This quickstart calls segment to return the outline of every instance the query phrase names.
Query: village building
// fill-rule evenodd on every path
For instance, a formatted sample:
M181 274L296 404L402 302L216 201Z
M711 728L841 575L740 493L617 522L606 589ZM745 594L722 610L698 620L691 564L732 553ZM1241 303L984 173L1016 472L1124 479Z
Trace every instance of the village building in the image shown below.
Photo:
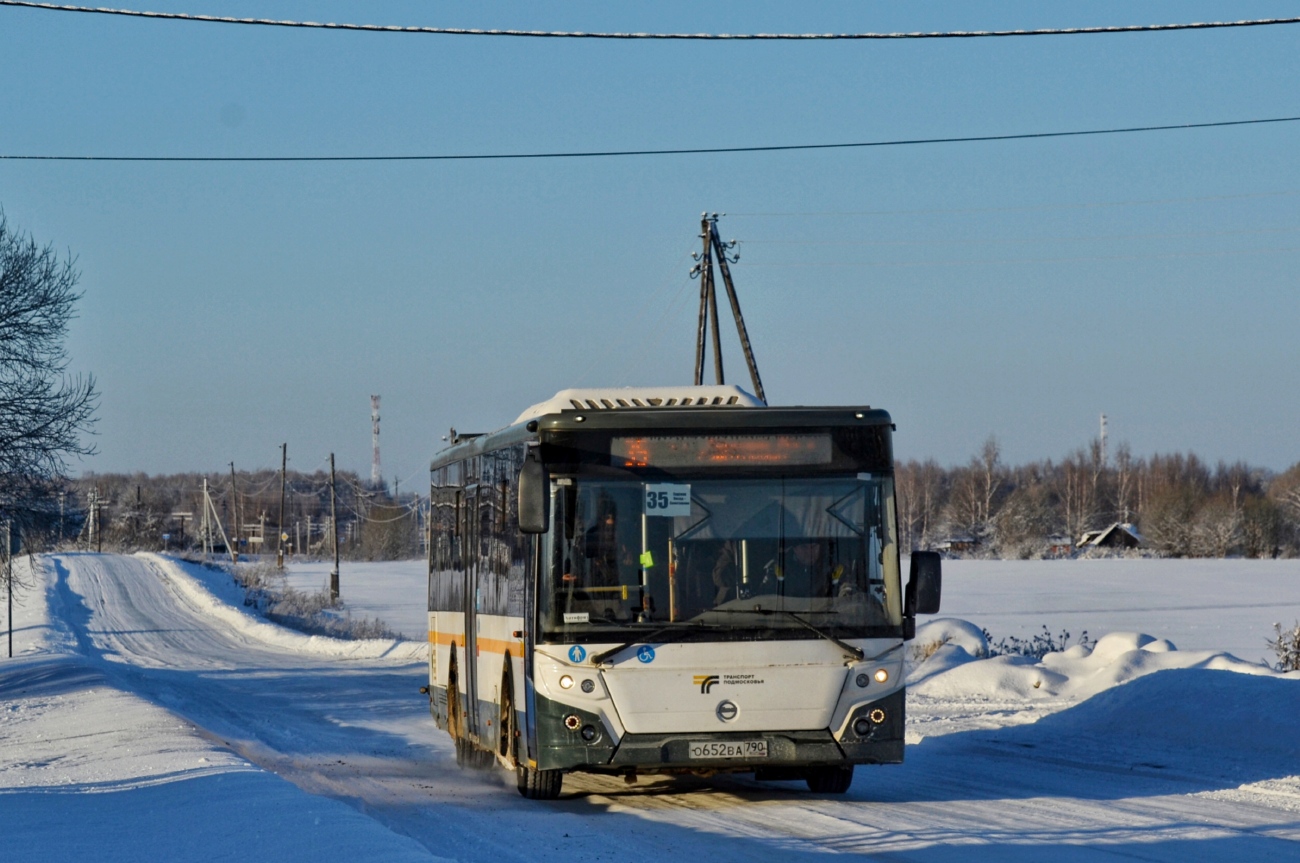
M1077 545L1079 549L1103 548L1121 550L1144 547L1145 543L1144 539L1133 524L1116 522L1104 529L1084 532Z

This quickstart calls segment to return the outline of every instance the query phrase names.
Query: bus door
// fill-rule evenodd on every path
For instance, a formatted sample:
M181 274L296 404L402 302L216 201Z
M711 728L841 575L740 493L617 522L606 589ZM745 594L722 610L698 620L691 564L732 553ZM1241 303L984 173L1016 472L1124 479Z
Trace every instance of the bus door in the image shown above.
M480 605L479 571L480 567L480 486L467 486L464 491L464 541L463 551L464 579L465 647L461 670L466 701L465 731L476 738L480 733L478 671L478 613Z

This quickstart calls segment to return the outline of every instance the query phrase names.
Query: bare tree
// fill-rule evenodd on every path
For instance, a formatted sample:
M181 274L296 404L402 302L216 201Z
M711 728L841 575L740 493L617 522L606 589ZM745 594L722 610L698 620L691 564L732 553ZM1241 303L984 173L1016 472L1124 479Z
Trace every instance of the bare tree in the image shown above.
M1300 463L1298 463L1276 477L1269 483L1267 493L1269 498L1277 502L1290 516L1295 521L1300 523Z
M1135 467L1129 445L1125 442L1118 447L1114 461L1115 465L1114 478L1115 504L1115 513L1119 520L1126 523L1131 521L1133 516L1132 498L1134 487Z
M1077 542L1084 532L1094 526L1096 511L1094 461L1091 454L1080 448L1062 460L1058 474L1058 487L1057 494L1061 504L1064 527L1069 535Z
M950 471L951 483L951 492L946 513L946 520L950 529L968 538L977 540L982 539L986 524L983 515L984 491L982 474L978 462L973 460L972 464L965 467L955 468Z
M993 508L994 500L1001 487L1001 474L1000 447L995 436L990 435L983 446L978 461L978 466L983 494L981 519L987 525L993 518Z
M68 456L92 454L93 448L81 439L91 427L98 397L93 377L68 377L64 338L80 294L76 291L78 276L70 257L61 260L51 246L40 247L31 237L14 232L0 212L0 506L15 512L29 509L30 500L66 472Z

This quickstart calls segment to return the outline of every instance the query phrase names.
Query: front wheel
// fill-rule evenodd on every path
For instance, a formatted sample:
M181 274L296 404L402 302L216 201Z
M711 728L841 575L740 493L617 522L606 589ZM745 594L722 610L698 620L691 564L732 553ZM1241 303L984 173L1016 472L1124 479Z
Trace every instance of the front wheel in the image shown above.
M563 774L561 770L539 770L527 767L522 764L516 767L518 789L520 794L528 799L539 800L552 800L558 797L562 788Z
M813 768L806 774L805 780L811 792L826 794L841 794L846 792L852 784L854 769L853 765L846 766L826 767Z

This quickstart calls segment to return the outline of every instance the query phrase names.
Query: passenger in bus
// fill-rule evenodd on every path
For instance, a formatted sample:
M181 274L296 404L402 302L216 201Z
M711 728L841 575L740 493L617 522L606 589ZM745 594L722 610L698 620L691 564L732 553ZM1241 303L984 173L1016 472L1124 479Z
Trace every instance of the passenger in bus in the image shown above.
M617 508L613 501L606 498L601 500L601 506L596 523L585 532L583 553L587 560L589 577L587 586L604 587L617 585L619 581L620 551L617 539L618 525Z
M739 569L735 544L731 541L722 542L721 548L717 555L711 574L711 579L716 588L716 592L713 605L718 606L731 599L738 598Z

